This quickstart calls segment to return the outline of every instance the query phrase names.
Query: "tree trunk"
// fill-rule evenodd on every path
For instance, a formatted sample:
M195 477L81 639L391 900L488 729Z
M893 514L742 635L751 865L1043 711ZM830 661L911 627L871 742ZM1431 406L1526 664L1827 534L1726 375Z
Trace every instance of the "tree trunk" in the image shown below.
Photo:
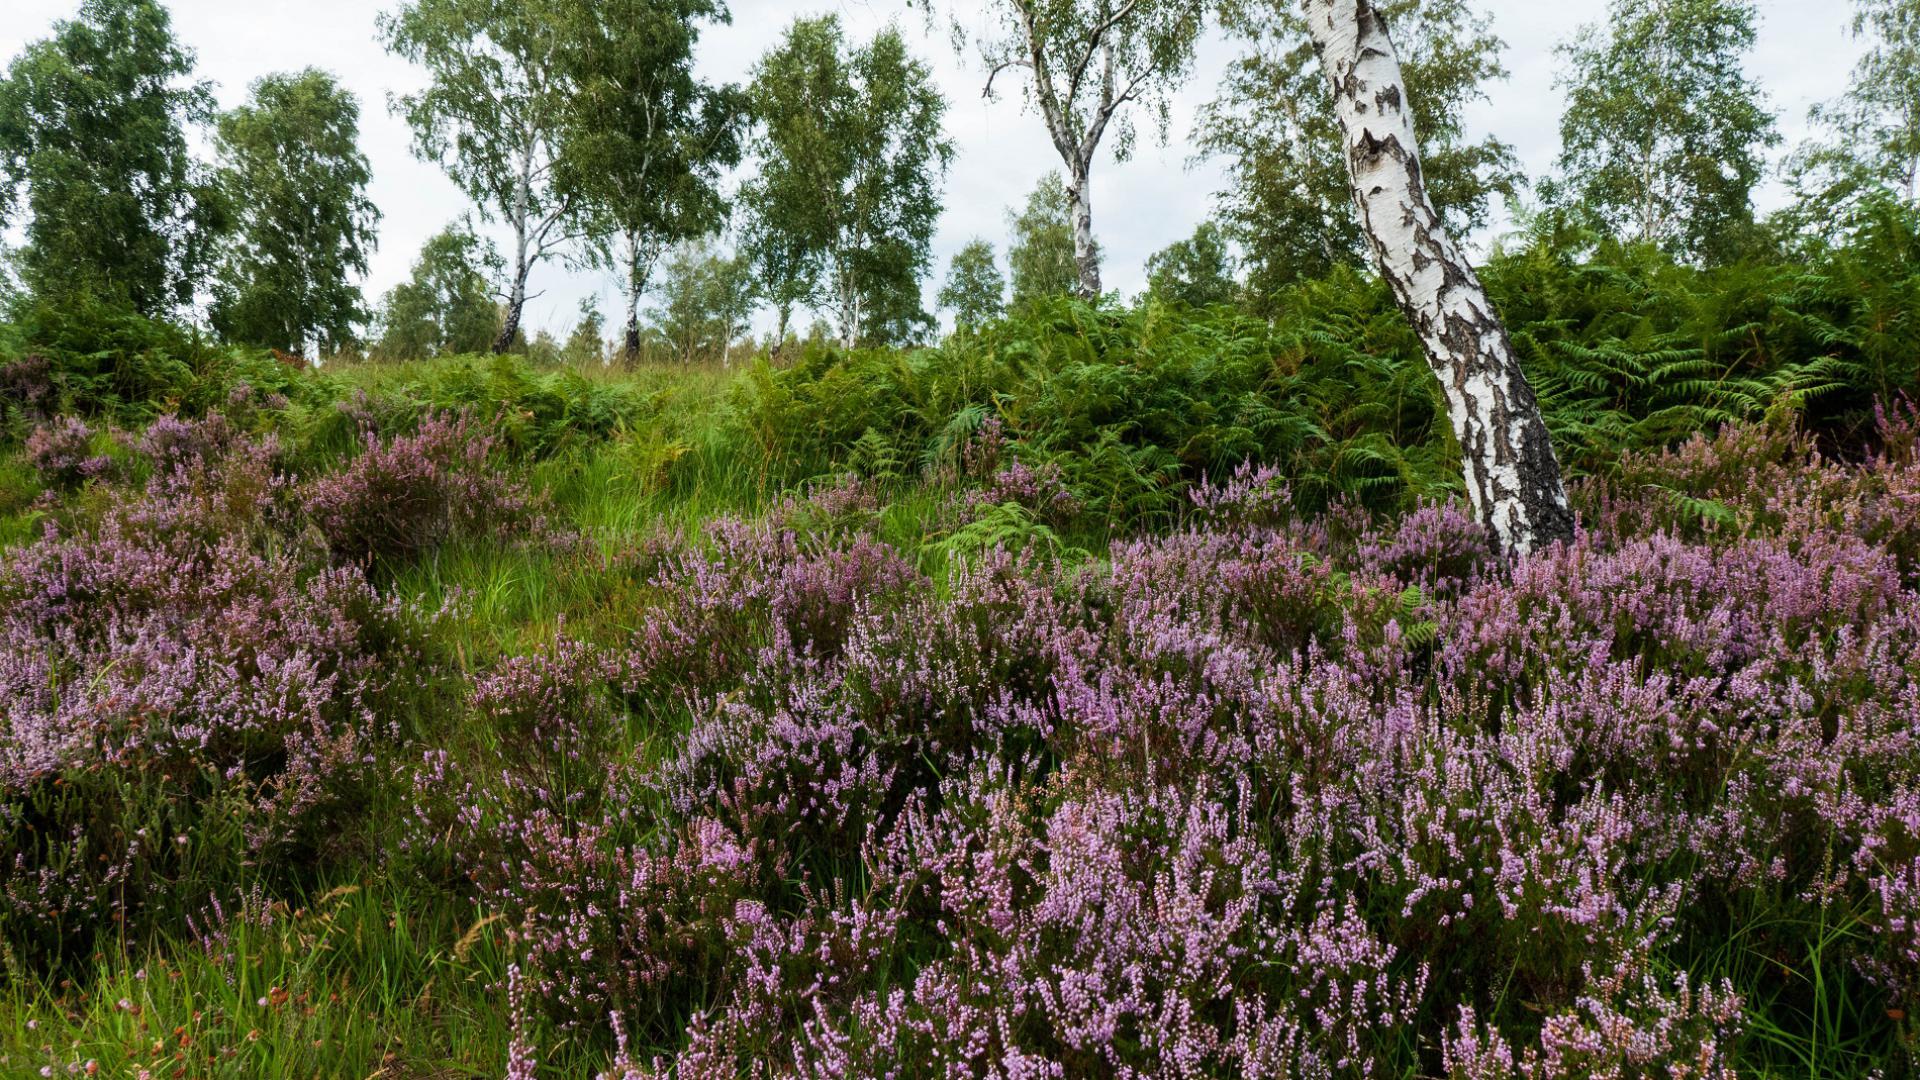
M637 316L630 315L626 322L623 340L623 362L630 367L637 364L639 359L641 343L641 336Z
M1098 252L1093 233L1090 200L1090 162L1075 165L1067 187L1075 259L1078 278L1078 296L1090 302L1097 301L1102 294L1102 287Z
M525 303L526 283L526 269L523 264L521 269L516 273L505 311L500 334L492 349L495 354L503 354L510 351L517 335Z
M532 144L530 139L524 149L510 209L515 236L515 249L510 288L500 334L494 345L493 352L498 355L508 352L518 331L526 296L526 283L529 272L529 219L531 211L531 194Z
M658 243L644 240L640 230L631 227L623 230L627 279L624 291L625 319L624 357L627 364L634 364L639 358L641 341L639 313L641 302L650 282L652 268L659 257L660 247Z
M1443 387L1453 430L1461 448L1467 489L1474 510L1505 552L1514 556L1573 536L1574 523L1546 426L1504 328L1471 266L1445 231L1426 194L1399 64L1384 23L1370 0L1304 0L1309 29L1328 78L1343 131L1357 208L1382 274L1421 339L1429 363Z
M845 259L840 259L836 272L836 290L839 309L838 313L841 335L840 343L842 348L850 351L859 345L862 316L859 292L853 272L846 264Z
M641 341L639 321L639 306L643 285L631 271L631 265L627 288L623 290L624 308L624 327L623 360L629 366L638 363Z

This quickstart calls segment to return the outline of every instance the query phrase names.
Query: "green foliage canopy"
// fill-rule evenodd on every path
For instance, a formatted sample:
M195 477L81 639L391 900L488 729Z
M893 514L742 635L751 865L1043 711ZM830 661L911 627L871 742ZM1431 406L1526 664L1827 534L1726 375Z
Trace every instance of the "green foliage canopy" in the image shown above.
M692 240L677 245L664 264L658 291L659 303L650 313L653 327L673 355L683 362L726 359L732 343L744 332L752 309L753 289L750 265L742 258L726 254L706 240Z
M312 344L323 354L338 350L353 339L355 326L366 319L362 294L349 275L366 273L380 213L365 193L372 171L358 144L359 102L329 74L312 68L298 73L270 75L256 82L249 102L219 118L216 144L223 162L216 178L233 217L234 233L223 249L209 319L225 340L305 354Z
M1233 302L1238 292L1235 276L1235 261L1226 229L1217 222L1207 221L1199 225L1191 237L1174 243L1151 256L1146 266L1150 294L1160 299L1198 308Z
M941 208L939 185L954 148L941 126L946 107L927 64L911 56L897 29L882 30L870 43L850 46L836 16L797 20L756 67L750 93L759 128L755 141L760 173L743 188L740 198L749 218L744 245L783 319L797 302L832 313L843 345L906 341L932 321L921 305L919 282L930 270L932 233Z
M1790 238L1834 242L1877 212L1873 204L1893 199L1910 205L1920 202L1920 0L1855 0L1852 31L1868 45L1852 72L1847 91L1836 99L1813 107L1810 118L1823 134L1805 142L1787 162L1786 175L1797 196L1795 202L1773 220Z
M499 269L499 257L490 244L475 235L465 223L454 223L427 241L413 267L410 279L389 291L382 305L379 351L389 358L403 359L484 351L498 340L501 318L489 285L489 277Z
M604 319L600 311L597 298L589 295L581 301L579 319L563 348L563 357L573 363L599 362L605 359L606 348Z
M1005 279L998 267L993 248L989 242L976 238L953 256L946 280L937 298L940 308L954 310L957 329L964 333L971 333L1005 311Z
M1733 253L1752 221L1751 193L1766 169L1764 150L1779 140L1762 90L1744 73L1743 60L1756 38L1756 12L1751 0L1612 0L1606 25L1584 27L1573 41L1561 47L1568 106L1562 120L1561 180L1547 190L1551 199L1572 204L1619 237L1660 245L1689 258L1718 259Z
M208 84L189 82L195 55L175 39L166 7L154 0L85 0L75 18L57 23L51 37L31 44L13 61L0 85L0 226L24 225L26 243L18 256L24 284L43 302L86 297L128 306L142 315L165 315L191 302L206 270L221 220L220 206L190 155L187 130L209 119L214 103Z
M1062 176L1056 171L1044 174L1020 211L1008 214L1012 238L1009 250L1013 307L1020 310L1036 302L1073 293L1079 284L1068 194Z

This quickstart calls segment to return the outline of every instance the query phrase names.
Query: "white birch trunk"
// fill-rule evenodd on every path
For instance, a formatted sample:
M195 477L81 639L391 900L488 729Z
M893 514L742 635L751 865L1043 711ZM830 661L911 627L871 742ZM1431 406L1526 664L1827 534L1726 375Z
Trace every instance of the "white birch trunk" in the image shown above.
M1090 200L1090 168L1084 163L1075 165L1067 186L1079 294L1082 299L1095 302L1103 294L1098 252L1094 241Z
M1469 263L1443 228L1425 192L1411 117L1397 56L1372 0L1303 0L1309 28L1329 82L1345 138L1348 165L1361 221L1382 273L1422 341L1427 358L1445 393L1451 425L1462 451L1466 485L1474 510L1505 552L1514 556L1573 536L1574 523L1544 421L1503 326Z
M845 255L836 256L835 280L837 307L837 320L840 330L840 344L843 349L851 350L858 346L862 329L862 304L856 276Z
M532 212L532 196L531 192L534 146L533 140L529 137L523 149L510 212L515 233L515 257L511 272L511 282L501 332L492 350L497 354L505 353L511 348L519 327L526 299L526 284L530 270L530 220Z

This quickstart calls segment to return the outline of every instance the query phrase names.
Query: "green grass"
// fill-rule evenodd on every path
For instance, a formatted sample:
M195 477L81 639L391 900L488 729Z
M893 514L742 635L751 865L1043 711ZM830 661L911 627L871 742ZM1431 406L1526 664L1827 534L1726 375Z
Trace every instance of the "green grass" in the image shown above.
M183 1076L245 1080L263 1077L496 1077L509 1037L501 987L509 954L500 923L450 900L441 890L372 871L365 884L343 883L294 906L274 902L248 919L233 919L226 940L211 942L165 937L98 957L91 971L51 987L11 978L0 992L0 1075L26 1076L49 1064L62 1076L69 1064L95 1061L104 1077Z

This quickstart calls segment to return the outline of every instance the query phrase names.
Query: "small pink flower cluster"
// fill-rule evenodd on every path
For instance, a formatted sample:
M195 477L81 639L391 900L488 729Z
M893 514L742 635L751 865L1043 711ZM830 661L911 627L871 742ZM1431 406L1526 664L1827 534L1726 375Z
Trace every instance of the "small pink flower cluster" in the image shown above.
M1014 504L1032 512L1040 522L1056 526L1064 524L1079 514L1082 508L1080 502L1069 489L1059 467L1051 462L1037 468L1016 460L1003 465L988 477L982 486L966 490L961 499L961 509L971 512L987 506Z

